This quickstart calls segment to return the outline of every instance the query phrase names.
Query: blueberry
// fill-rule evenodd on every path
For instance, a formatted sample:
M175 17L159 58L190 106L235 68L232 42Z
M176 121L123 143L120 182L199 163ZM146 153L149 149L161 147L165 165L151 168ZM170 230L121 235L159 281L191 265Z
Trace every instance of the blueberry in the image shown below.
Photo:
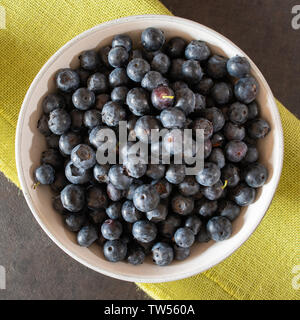
M211 108L204 109L202 112L204 117L213 123L214 133L217 132L222 129L225 123L225 119L223 114L219 109L215 107L211 107Z
M147 169L147 164L146 164L141 161L137 161L137 159L133 158L131 156L127 158L127 160L123 163L126 172L128 175L129 176L135 178L141 178L146 173Z
M170 108L165 109L161 112L160 116L160 120L164 128L183 128L186 122L186 118L185 114L181 109L177 108L170 107Z
M55 109L64 108L65 106L65 101L63 96L57 93L53 93L48 95L44 98L44 99L42 103L43 110L45 114L48 114Z
M248 120L252 120L259 116L259 110L258 105L256 101L251 102L248 106Z
M236 204L232 201L228 200L222 200L219 204L218 209L219 215L227 218L231 221L234 221L239 215L241 211L241 208Z
M224 192L222 180L221 182L220 180L212 186L204 187L202 190L203 195L209 200L217 200L222 197Z
M177 228L181 225L181 221L180 217L171 213L169 213L164 221L160 222L158 225L159 229L159 233L162 237L170 239L172 238Z
M180 37L174 37L169 40L166 45L166 51L169 57L170 57L173 59L182 57L184 54L185 49L186 45L186 41Z
M182 261L189 257L190 253L190 249L189 247L187 248L180 247L175 244L173 247L175 257L175 261L176 260Z
M107 205L107 196L106 194L101 187L93 186L91 186L87 188L86 194L86 198L87 206L89 209L96 210L103 208L105 208Z
M242 206L247 206L251 204L255 199L256 193L255 189L248 186L244 184L240 184L234 188L231 193L232 200L233 199L236 203L237 205Z
M77 168L81 168L86 170L93 167L94 166L96 162L96 158L94 150L89 146L84 144L79 144L72 150L71 155L71 159L73 163Z
M187 46L185 49L185 57L190 60L192 59L194 60L203 61L208 59L211 53L210 49L209 48L205 42L197 40L192 40Z
M136 208L131 200L128 200L124 202L122 206L121 213L123 218L126 222L133 223L141 219L142 217L142 213Z
M48 126L52 133L57 134L55 135L60 135L64 133L69 129L71 124L71 120L70 116L65 110L61 109L56 109L49 113L50 114L48 122Z
M212 122L204 118L198 118L194 120L193 123L192 127L194 135L196 136L197 131L196 131L197 129L202 130L203 130L204 138L205 140L211 138L213 134L214 130Z
M80 63L80 64L83 69L90 70L95 70L99 65L99 57L96 51L94 50L88 50L81 53L80 57L79 55Z
M160 266L166 266L170 264L173 261L174 257L174 252L172 247L168 244L164 242L158 242L151 249L153 257L153 261L156 262L154 263Z
M59 141L59 148L63 155L70 155L74 147L78 145L81 141L81 136L73 132L69 132L60 136Z
M223 241L227 239L231 236L232 230L232 226L230 220L224 217L218 216L219 217L214 217L208 221L207 226L207 230L211 238L215 241L220 242L218 241Z
M141 142L146 143L151 143L152 140L151 131L155 129L159 131L160 127L158 120L155 117L151 116L143 116L137 120L135 127L135 132L137 137Z
M180 184L184 179L186 175L186 170L185 165L177 164L170 164L166 172L165 177L170 183L175 184Z
M98 72L93 74L88 78L87 83L87 88L88 90L93 92L96 94L101 94L107 92L108 88L108 82L106 76L102 73Z
M50 165L55 169L61 168L63 160L61 155L59 151L55 149L47 149L49 150L43 151L41 157L41 162L44 164L48 164Z
M249 134L250 138L256 139L260 139L265 137L270 131L270 126L267 121L266 121L262 119L255 119L257 120L252 120L249 124L247 128L247 133Z
M81 111L77 109L73 109L70 113L71 120L71 124L70 129L74 132L80 132L82 130L83 122L83 117L84 113Z
M201 216L205 218L212 217L216 212L218 208L218 202L214 200L212 201L205 199L200 199L196 204L196 212Z
M162 110L173 106L174 102L174 91L170 88L167 86L158 86L152 91L151 96L151 101L154 107L158 109L158 110Z
M167 206L163 204L160 203L155 209L147 212L146 215L148 220L155 223L165 220L167 216L168 212Z
M94 210L89 212L88 215L90 219L93 223L98 225L102 223L106 218L106 213L104 209L100 209L98 210Z
M101 61L106 67L110 68L110 65L108 61L108 56L109 52L111 49L111 47L109 46L104 46L106 47L102 47L99 52L99 56L101 60Z
M65 219L65 224L68 230L72 231L73 232L77 232L82 228L86 221L86 216L81 214L69 214Z
M184 88L175 92L176 99L175 106L183 110L185 113L187 115L193 112L194 112L196 100L195 102L195 94L188 88Z
M235 102L235 103L231 105L228 111L228 116L230 121L237 124L242 124L246 122L248 118L248 108L246 105L239 102Z
M96 109L91 109L84 112L83 122L86 127L90 129L99 125L102 124L101 117L102 119L101 113L102 112Z
M56 75L56 85L58 89L64 92L71 92L76 90L80 85L80 78L77 72L71 69L67 68L60 70Z
M168 84L168 83L167 79L163 77L161 73L157 71L150 71L146 73L141 82L141 86L145 89L149 91L151 91L158 87L159 86L163 85L167 86Z
M102 111L100 110L102 110L104 105L109 101L110 101L110 95L103 93L104 94L100 94L96 96L95 109Z
M166 74L168 71L170 67L171 63L170 59L167 55L163 53L158 53L160 54L155 55L151 63L151 66L152 70L158 71L162 74Z
M76 108L80 110L86 110L92 107L95 103L95 94L91 91L85 88L78 88L74 93L72 97L72 100L75 107Z
M146 74L146 73L150 71L150 65L146 60L139 58L135 58L128 63L126 71L127 71L127 76L132 80L135 82L141 82L144 77Z
M154 180L158 180L164 177L166 168L165 169L165 165L161 164L148 164L148 167L145 175Z
M131 245L129 248L128 256L127 259L128 263L132 264L133 265L139 265L143 263L146 257L145 253L141 246L137 245Z
M194 89L194 91L206 96L207 95L209 94L214 85L214 81L210 78L204 76L201 81L198 82L200 83L195 84Z
M223 134L219 132L216 133L212 136L211 141L213 147L223 147L225 142L225 138Z
M222 105L228 103L232 98L233 94L231 84L230 84L226 82L218 82L220 83L216 83L211 90L211 95L214 100L217 104Z
M69 182L73 184L83 184L87 183L91 180L91 176L90 171L82 168L75 167L72 161L69 161L66 166L65 169L65 175Z
M104 221L101 227L101 232L103 237L108 240L115 240L119 239L123 231L122 224L117 220L116 220L109 219Z
M187 248L192 246L195 240L195 236L192 230L186 227L185 227L177 229L174 235L174 239L176 244L181 247Z
M83 227L82 227L78 233L77 236L77 242L80 246L84 247L88 247L92 245L98 238L98 234L95 226L93 225L87 225Z
M115 68L124 66L125 65L126 65L129 59L129 55L127 49L123 47L118 46L111 49L108 54L108 61L111 66Z
M157 228L155 224L146 220L139 220L133 224L132 233L133 237L137 240L144 243L148 243L152 241L156 238L157 232Z
M150 27L144 30L141 35L141 42L143 47L148 51L156 51L160 49L162 49L161 48L165 42L165 37L163 31L159 29Z
M132 88L128 93L126 99L126 103L133 114L137 116L142 116L149 113L150 109L148 93L142 88Z
M121 202L112 202L106 209L106 213L109 218L114 220L116 219L120 219L122 215L121 216L122 204Z
M208 60L207 67L207 72L208 76L214 79L219 79L225 77L227 73L227 66L226 68L227 61L228 59L222 56L218 55L214 55Z
M126 69L122 68L115 68L109 75L109 84L112 88L120 86L125 86L129 84L130 80L127 75Z
M126 102L126 98L129 90L128 89L128 88L124 86L119 86L121 87L116 87L112 90L111 95L111 100L119 103L122 104Z
M106 103L103 108L102 111L102 121L108 126L116 126L120 123L118 122L125 120L126 114L125 110L119 103L110 101L111 102Z
M96 164L93 169L93 175L96 180L100 183L107 183L109 182L108 173L109 169L109 165L102 165Z
M54 191L56 193L60 193L63 189L68 183L68 180L67 180L65 175L64 172L63 172L60 171L55 174L55 178L54 182L50 185L52 191Z
M183 181L179 184L178 188L180 192L182 195L187 197L192 196L198 193L200 189L200 185L196 181L194 176L186 176Z
M65 209L72 212L78 212L84 208L85 202L85 193L83 188L77 185L72 184L68 184L62 191L60 195L61 197L61 201Z
M248 166L244 169L243 174L245 181L248 185L249 186L253 188L258 188L264 185L266 181L268 178L268 171L266 167L259 163L253 163Z
M115 165L110 168L108 175L110 181L116 188L120 190L124 190L128 189L133 180L132 177L128 177L125 173L125 172L124 168L120 165Z
M202 221L201 220L198 216L193 215L189 217L185 220L185 227L190 229L191 231L192 229L193 234L196 236L200 230L202 225Z
M203 77L204 74L199 62L195 60L188 60L184 62L182 66L182 72L183 76L187 83L191 84L195 84L199 82Z
M244 163L252 163L257 161L259 157L258 149L254 146L252 145L248 145L248 149L246 155L242 161Z
M112 183L108 183L107 186L107 194L110 200L114 201L118 201L122 199L123 195L123 194L122 190L117 189Z
M194 201L193 199L189 197L185 197L181 195L176 195L178 196L173 197L171 201L171 203L173 211L174 212L181 215L187 215L191 213L194 209Z
M125 195L124 196L129 200L133 200L133 196L136 189L138 187L144 183L140 180L135 179L134 181L125 192Z
M208 233L205 225L202 225L202 227L200 229L199 233L198 233L196 238L197 242L202 243L206 243L210 241L211 239L210 234Z
M244 57L238 56L234 56L227 61L227 70L230 75L237 78L241 78L244 77L250 73L251 66L247 59Z
M53 183L55 179L55 171L53 167L51 165L47 164L43 164L37 168L34 173L35 179L38 183L45 185L48 185Z
M210 162L206 162L204 165L204 169L197 173L197 174L195 177L198 183L203 186L212 186L220 180L221 174L220 168L214 163Z
M169 77L175 81L183 80L182 67L183 64L185 60L181 59L174 59L172 60L171 61L171 65L169 71Z
M112 41L112 48L114 48L120 46L125 48L128 52L131 51L132 47L132 40L128 35L124 34L117 34L119 35L115 35Z
M236 163L241 161L245 156L247 152L247 146L243 141L233 140L229 142L228 142L225 147L225 153L226 157L229 161L234 162Z
M237 186L240 180L240 173L238 167L235 166L235 165L228 163L230 164L226 164L224 168L222 170L222 180L225 181L227 180L227 186L229 187L233 187Z
M205 96L202 95L198 93L195 93L195 110L193 111L197 112L197 113L206 108L206 100Z
M227 140L243 140L245 137L246 132L244 126L236 124L231 122L227 122L224 127L224 134Z
M147 212L155 209L158 205L160 201L160 197L159 194L154 186L144 184L146 185L139 186L135 191L133 196L133 200L135 207L139 210L143 212Z
M212 151L212 144L210 139L206 139L204 142L204 159L207 159L210 155Z
M250 77L241 78L235 85L234 90L236 98L240 101L244 103L248 104L255 100L259 90L259 85L257 81L253 77L249 76Z
M172 185L165 179L160 179L162 180L154 181L152 183L157 191L161 199L165 199L168 198L172 191Z
M213 148L211 153L209 157L208 156L208 161L213 163L217 164L217 166L221 169L225 166L226 162L224 153L222 149L220 148Z
M105 137L100 133L102 133L101 130L106 128L101 126L96 126L89 132L88 143L95 147L97 149L103 145L105 143L117 144L114 137Z
M116 262L124 260L126 258L127 250L127 244L120 240L111 240L113 241L109 241L105 242L103 249L104 256L106 259L107 260L111 262Z

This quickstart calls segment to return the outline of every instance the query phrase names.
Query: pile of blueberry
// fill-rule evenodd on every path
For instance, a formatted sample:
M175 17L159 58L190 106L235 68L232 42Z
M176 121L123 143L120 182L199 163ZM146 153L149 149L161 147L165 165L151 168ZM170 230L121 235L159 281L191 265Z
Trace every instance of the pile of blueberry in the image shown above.
M162 266L168 265L174 260L185 260L190 254L190 249L194 242L221 241L229 238L232 232L232 222L238 217L243 206L247 206L255 200L256 190L264 184L268 177L267 169L258 162L257 140L265 137L270 131L269 123L259 117L259 107L255 100L259 89L259 84L250 74L250 65L246 58L237 56L230 59L212 53L205 41L193 40L188 43L178 36L166 42L164 32L155 28L148 28L141 33L141 49L133 49L132 39L126 34L116 35L110 45L97 50L84 51L79 57L80 67L74 70L67 68L58 71L55 78L57 91L46 96L42 102L43 114L38 122L38 129L46 137L48 149L42 153L40 166L34 171L37 184L49 185L55 194L52 206L61 214L68 229L77 233L77 241L80 246L88 247L96 242L102 246L104 257L111 262L124 261L136 265L143 263L146 255L151 253L155 264ZM172 139L174 129L203 129L205 138L204 151L205 162L204 169L194 176L187 176L185 164L135 164L128 160L124 164L104 165L97 163L96 152L103 142L96 137L100 129L108 127L118 131L118 122L126 119L129 135L151 145L150 129L169 128L167 138L160 141L174 155L176 150L167 145Z

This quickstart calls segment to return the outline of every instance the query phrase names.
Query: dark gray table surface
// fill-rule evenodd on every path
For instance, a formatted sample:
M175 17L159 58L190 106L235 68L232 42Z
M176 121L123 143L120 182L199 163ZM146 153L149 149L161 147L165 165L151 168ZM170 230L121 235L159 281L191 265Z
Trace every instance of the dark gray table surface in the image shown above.
M142 291L138 291L134 284L109 278L93 271L81 265L68 256L49 239L39 226L32 215L20 191L0 173L0 264L6 268L7 284L6 290L0 290L0 300L9 299L150 299ZM216 0L212 1L202 0L163 0L162 2L176 15L196 21L214 29L233 41L249 55L261 70L271 87L275 96L292 112L299 117L300 113L299 103L300 73L300 31L293 30L291 26L291 8L300 1L284 0Z

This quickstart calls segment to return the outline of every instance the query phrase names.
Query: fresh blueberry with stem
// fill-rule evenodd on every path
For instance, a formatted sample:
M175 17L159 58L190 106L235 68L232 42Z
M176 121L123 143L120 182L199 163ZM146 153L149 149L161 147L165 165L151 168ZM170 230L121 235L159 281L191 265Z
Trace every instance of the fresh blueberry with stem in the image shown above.
M75 167L81 168L86 170L93 167L96 163L96 159L95 152L89 145L83 144L78 144L72 151L70 156L73 163Z
M42 165L35 169L34 175L37 182L38 183L44 185L48 185L53 183L55 179L55 171L53 167L51 165L47 164L42 164Z
M71 92L76 90L80 85L80 78L77 72L74 70L67 68L63 69L61 69L56 75L55 79L56 81L56 85L58 89L64 92Z
M152 185L149 185L145 184L143 185L138 187L135 191L133 196L133 200L135 207L139 210L143 212L147 212L155 209L158 205L160 201L160 196L156 188Z
M175 99L174 91L169 87L167 86L159 86L152 90L151 97L151 101L154 107L159 110L163 110L165 109L173 106Z
M137 240L144 243L148 243L152 241L156 238L157 234L157 228L155 224L147 220L139 220L133 224L132 233L133 237Z
M83 188L77 185L72 184L68 184L62 191L60 195L61 197L61 201L63 205L64 208L71 212L77 212L81 211L84 207L85 203L85 193Z
M168 244L164 242L158 242L153 246L151 250L154 263L160 266L166 266L170 264L173 261L174 257L174 252L172 247Z
M161 48L165 42L165 38L164 33L162 30L155 28L151 27L144 30L141 35L141 42L143 47L148 51L156 51L160 49L162 49Z
M219 217L214 217L208 221L207 226L207 230L211 238L215 241L220 242L218 241L223 241L227 239L231 236L232 230L232 225L229 219L226 218L221 216L217 216Z
M98 72L93 74L88 78L87 83L87 89L95 93L95 94L99 94L106 93L108 90L108 84L107 77L102 73Z
M240 171L238 167L230 163L229 163L225 165L225 166L222 170L222 181L227 181L227 187L233 187L237 186L240 181Z
M67 132L71 125L71 119L69 114L63 109L56 109L52 111L51 111L49 116L48 125L49 128L51 132L57 135L60 135L66 132Z

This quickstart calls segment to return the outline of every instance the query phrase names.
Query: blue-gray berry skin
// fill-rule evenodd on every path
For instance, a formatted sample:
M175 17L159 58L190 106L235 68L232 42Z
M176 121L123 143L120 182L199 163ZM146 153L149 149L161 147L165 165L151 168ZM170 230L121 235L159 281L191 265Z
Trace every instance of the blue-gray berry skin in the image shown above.
M172 247L168 244L164 242L158 242L151 248L153 260L157 265L162 266L166 266L170 264L173 261L174 257L174 252Z
M254 188L252 188L247 185L243 183L241 183L233 189L231 193L231 197L236 203L238 205L244 207L242 206L247 206L254 202L256 194L256 192Z
M73 184L83 184L88 183L91 179L91 172L88 170L83 169L75 166L74 165L72 161L69 161L66 166L65 169L65 175L68 181Z
M256 97L259 91L259 85L256 79L250 76L249 77L241 78L235 85L234 89L235 97L241 102L248 104L255 100Z
M67 215L69 213L64 207L61 201L61 198L59 194L58 196L57 196L53 199L52 206L55 211L63 216Z
M116 262L124 260L126 258L127 250L127 245L124 241L120 240L108 240L110 241L106 241L103 248L103 251L105 259L111 262Z
M197 83L202 79L204 74L199 62L195 60L188 60L184 62L182 66L182 73L184 78L186 82L192 85Z
M108 54L108 61L111 66L115 68L125 66L128 61L129 57L129 55L127 49L123 47L118 46L111 49Z
M226 162L225 156L223 150L220 148L213 148L211 153L209 157L208 156L208 161L217 164L217 166L221 169L225 166Z
M91 186L87 188L86 193L86 200L87 206L89 209L96 210L100 209L108 207L107 206L107 200L108 202L107 196L103 189L101 187L97 186Z
M174 212L180 215L187 215L192 213L194 209L194 201L193 199L189 197L185 197L181 195L176 195L178 196L173 197L171 201L171 203L173 211Z
M195 195L200 191L200 186L195 179L195 177L193 176L186 176L184 180L180 183L178 187L179 191L183 196L187 196L187 197Z
M109 165L102 165L96 164L93 169L93 175L96 180L100 183L109 183L108 173L109 169Z
M223 131L225 136L227 140L242 140L245 138L246 132L245 127L241 125L236 124L231 122L227 122L224 127Z
M50 149L43 151L41 157L41 161L43 164L47 164L51 165L54 169L58 169L62 167L63 161L63 159L59 151L55 149Z
M52 94L48 94L44 99L42 103L43 110L45 114L48 114L55 109L64 108L65 106L65 101L63 96L57 93L50 93Z
M133 161L136 159L133 159L129 156L123 165L126 171L129 176L137 179L140 178L145 175L145 174L147 170L147 164L143 163L141 162L143 161L137 161L139 162Z
M186 45L186 41L183 38L179 37L174 37L169 40L166 45L166 51L169 57L173 59L183 57Z
M102 73L98 72L93 74L88 78L87 82L87 86L88 90L89 90L95 93L95 94L99 94L104 93L108 91L108 84L107 77Z
M141 246L137 245L130 245L129 247L127 260L128 262L129 263L133 265L139 265L143 263L146 257L145 253Z
M259 159L259 153L257 147L253 145L248 145L248 150L246 154L246 155L243 160L242 159L243 164L247 164L255 162Z
M96 158L95 151L88 145L83 144L79 144L72 150L71 155L71 159L73 163L76 167L81 168L86 170L92 168L96 163Z
M133 196L133 200L135 207L139 210L143 212L147 212L155 209L158 205L160 201L160 197L159 194L156 189L153 185L146 185L146 184L141 186L136 189Z
M125 199L132 200L133 200L133 196L136 189L138 187L143 184L143 181L135 179L134 181L125 192L125 195L123 195L127 198Z
M160 54L155 55L151 63L151 66L152 70L158 71L162 74L166 74L168 71L170 67L171 63L170 59L167 55L163 53L158 53Z
M115 240L119 239L121 235L123 230L121 222L117 220L116 220L109 219L104 221L101 227L101 232L104 238L108 240Z
M225 119L223 114L221 110L220 109L215 107L211 107L211 108L204 109L201 113L203 114L203 116L211 122L212 122L214 130L214 133L220 131L223 127L225 123Z
M191 229L195 236L199 233L200 229L201 229L202 223L201 219L197 216L196 215L192 215L186 219L185 222L185 227Z
M166 205L161 203L155 209L148 212L146 214L148 220L155 223L165 220L168 214L168 210Z
M220 83L216 83L211 90L211 95L215 102L220 105L223 105L230 102L232 98L233 95L232 88L231 84L230 84L226 82L218 82Z
M123 197L123 190L120 190L115 187L112 183L108 183L107 186L107 194L110 200L114 201L118 201L122 199Z
M240 171L238 167L230 163L229 163L225 165L225 166L222 170L222 180L225 181L227 180L227 186L229 187L233 187L237 186L240 180Z
M53 132L49 129L48 120L49 122L49 118L46 114L42 114L42 115L39 119L37 124L37 128L41 134L45 136L45 137L49 137L52 133Z
M48 126L52 133L57 134L55 135L60 135L66 132L67 132L71 125L71 119L69 114L63 109L56 109L52 111L51 111L49 116L48 125Z
M136 208L131 200L128 200L123 203L121 211L122 216L125 221L130 223L134 223L142 218L142 213Z
M83 214L70 214L66 216L65 220L65 224L68 230L72 231L73 232L77 232L82 228L86 221L86 216Z
M79 88L80 84L80 78L77 72L71 69L67 68L63 69L61 69L56 75L56 85L58 89L64 92L72 92Z
M80 229L80 230L77 235L77 242L80 246L84 247L88 247L92 245L98 238L98 233L96 227L93 225L87 225Z
M250 70L251 68L250 64L247 59L247 58L239 56L234 56L227 61L227 70L230 75L236 78L240 78L244 77L249 74L250 74Z
M226 218L221 216L216 216L218 217L214 217L208 221L207 226L207 231L212 239L217 242L226 240L227 239L231 236L232 230L232 225L229 219Z
M100 60L98 54L95 50L88 50L83 52L82 52L80 56L79 55L80 63L81 67L86 70L90 70L91 71L97 69L97 67L99 67Z
M197 40L192 40L187 46L185 49L185 55L186 59L192 60L203 61L208 59L211 53L210 49L209 48L205 42Z
M114 220L116 219L120 219L121 217L121 215L122 203L118 201L110 204L106 209L106 213L109 218Z
M126 98L129 90L126 86L119 86L121 87L116 87L112 90L111 95L111 100L117 102L121 104L124 104L126 102Z
M200 83L195 84L193 88L194 90L194 92L196 92L206 96L210 93L213 86L214 86L214 82L211 78L204 76L201 81L198 82Z
M112 41L112 48L114 48L120 46L125 48L128 52L132 50L132 40L129 35L123 34L117 34L119 35L115 35Z
M228 116L230 121L237 124L241 124L245 123L248 119L248 108L245 104L238 102L234 102L230 107L228 111Z
M38 183L46 185L51 184L54 182L55 178L55 171L53 167L51 165L47 164L44 164L42 165L36 169L34 174L35 176L35 178Z
M263 165L259 163L255 163L248 165L244 170L243 174L245 181L248 185L249 186L253 188L258 188L264 185L266 181L268 178L268 172L267 168Z
M197 173L197 174L195 177L198 183L203 186L211 186L218 182L221 176L221 172L219 167L214 163L210 162L206 162L204 165L204 169Z
M163 126L164 127L169 129L174 128L182 128L184 127L186 122L186 118L185 114L181 109L177 108L176 108L171 107L163 110L160 115L160 120Z
M172 213L169 213L164 221L160 221L162 222L158 223L159 233L162 237L170 239L172 238L176 230L181 224L182 221L181 220L180 216L176 215Z
M167 79L163 77L161 73L157 71L150 71L146 73L141 82L141 86L145 89L151 92L153 90L159 86L163 85L167 87L168 83Z
M110 66L108 60L108 54L111 49L111 47L110 46L107 46L100 48L99 52L99 56L101 61L104 65L105 67L109 68Z
M205 223L204 225L203 223L202 227L201 227L199 232L196 237L196 241L200 243L206 243L210 241L211 239L211 237L207 230Z
M122 190L127 190L132 182L133 180L133 178L132 177L128 177L125 173L125 169L120 165L115 165L110 168L108 175L110 181L117 189Z
M165 177L167 180L169 182L173 184L180 184L184 179L186 175L186 170L185 165L177 164L170 164L166 172Z
M86 88L79 88L73 93L72 100L74 107L80 110L87 110L92 107L95 103L95 96L94 92L91 91Z
M172 184L170 183L165 179L159 179L161 180L156 180L152 181L152 185L154 186L158 193L161 199L165 199L168 198L172 191Z
M250 122L247 128L247 132L251 139L261 139L265 137L270 131L270 126L268 122L262 119L255 119Z
M65 209L66 209L71 212L77 212L81 211L84 207L85 203L85 193L83 188L77 185L72 184L68 184L62 191L60 195L61 197L61 201Z
M193 133L196 137L197 133L197 129L201 130L202 128L203 132L204 138L206 140L212 137L214 130L212 122L204 118L197 118L193 121L192 126Z
M206 108L206 97L204 95L197 93L195 93L195 112L197 113L202 112L200 111Z
M141 35L141 42L143 47L148 51L156 51L160 49L162 49L161 48L165 42L165 38L164 33L162 30L155 28L154 28L151 27L144 30Z
M258 117L259 113L259 107L256 101L251 102L248 106L248 120L252 120Z
M190 256L190 249L188 246L187 248L179 247L178 245L174 244L173 247L174 251L175 259L176 260L182 261L186 259Z
M174 239L175 243L179 246L182 247L187 248L192 246L195 240L195 238L194 234L192 230L186 227L182 227L184 228L180 228L175 232Z
M101 117L102 119L101 111L100 111L96 109L91 109L84 112L83 122L85 126L86 127L90 129L91 129L102 124L102 122Z
M126 86L129 84L130 80L128 76L125 68L114 68L116 69L112 70L110 74L108 79L110 87L114 88L120 86Z
M70 155L74 147L81 143L81 136L78 134L70 131L60 136L59 141L59 149L62 153L64 155Z
M236 140L232 140L227 143L225 147L225 153L227 160L228 160L235 163L240 162L245 156L248 150L248 148L246 144L242 141Z
M153 116L146 115L139 118L136 123L135 126L134 130L137 137L140 141L146 144L151 143L152 141L152 131L150 130L154 130L156 129L158 133L159 128L160 130L160 125L158 120Z
M232 201L228 200L221 200L219 203L218 208L218 212L220 216L223 216L227 218L231 221L234 221L239 215L241 211L241 210L240 206L239 206Z
M165 165L161 164L148 164L147 170L145 175L154 180L158 180L164 177L166 169Z
M144 243L148 243L152 241L156 238L157 234L157 228L155 224L146 220L139 220L133 224L132 233L133 237L137 240Z
M196 202L196 213L205 218L212 217L216 212L218 208L218 202L216 201L211 201L204 198Z
M222 197L224 193L223 182L219 180L217 183L212 186L207 186L202 188L202 193L206 199L207 198L209 200L217 200Z
M186 115L190 114L190 113L194 112L196 100L195 99L195 95L192 90L191 90L188 88L184 88L177 90L175 93L176 98L174 106L183 110Z
M147 92L142 88L132 88L128 93L126 99L126 103L133 114L137 116L142 116L147 114L150 112L149 97Z
M222 56L218 55L214 55L208 60L207 67L207 72L208 76L214 79L220 79L226 76L227 72L227 61L228 59Z
M118 125L120 121L125 120L126 114L125 110L119 103L110 101L111 102L106 103L103 108L102 111L102 122L111 127L113 126L117 126Z
M128 64L126 69L127 73L127 75L132 81L137 82L141 82L144 77L146 74L146 73L150 71L150 65L146 60L139 58L134 58L136 59L132 59Z

